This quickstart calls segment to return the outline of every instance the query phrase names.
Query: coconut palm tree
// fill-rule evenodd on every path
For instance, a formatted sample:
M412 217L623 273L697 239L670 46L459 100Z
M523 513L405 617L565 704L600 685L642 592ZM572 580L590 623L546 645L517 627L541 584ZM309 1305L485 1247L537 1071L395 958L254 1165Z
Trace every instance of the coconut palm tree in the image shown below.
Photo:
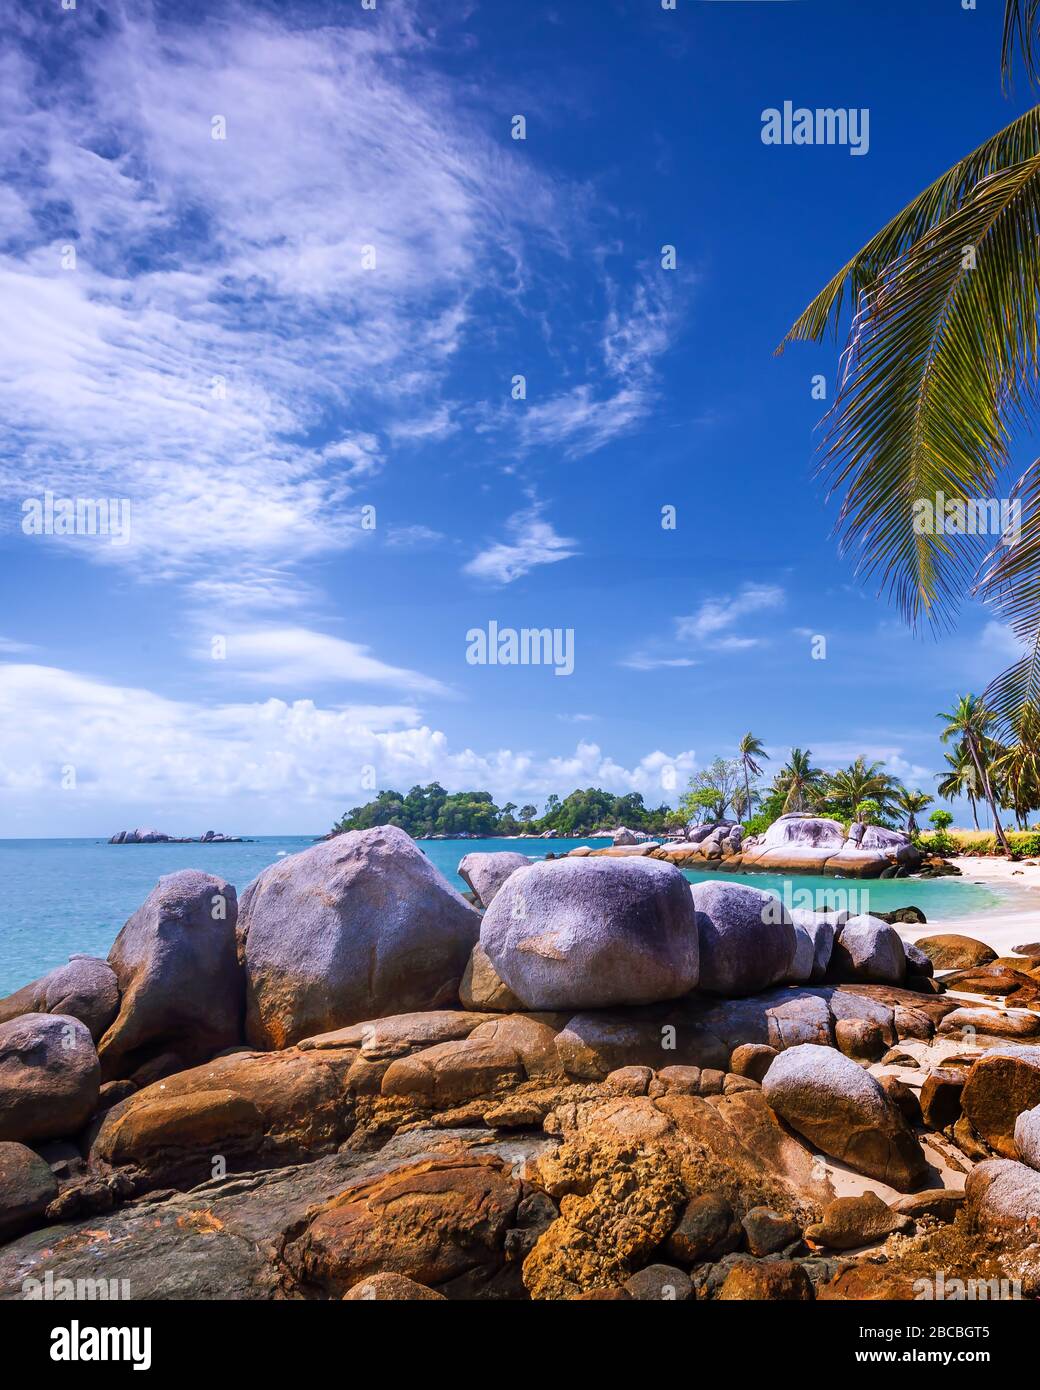
M755 759L769 760L769 756L766 752L762 742L749 731L742 737L738 746L738 759L743 769L745 785L745 794L744 799L745 813L749 815L751 811L752 799L750 784L750 775L760 776L763 768Z
M945 753L944 758L950 769L946 774L936 774L938 782L937 792L942 799L952 801L963 795L968 799L971 808L975 830L979 830L977 803L979 790L976 771L963 741L958 741L954 746L952 753Z
M788 762L778 773L774 783L775 791L784 796L783 814L805 810L808 805L815 803L818 799L822 782L825 775L822 769L813 766L811 750L793 748Z
M1013 722L1014 744L998 752L992 763L992 776L1003 792L1003 803L1013 809L1019 828L1027 828L1029 812L1040 808L1040 713L1034 705L1028 703L1021 708Z
M972 591L996 606L1023 645L1025 654L992 682L983 695L1003 732L1026 702L1040 705L1040 460L1032 464L1010 491L1022 508L1019 540L1009 545L993 534L949 534L947 509L992 506L1010 459L1011 432L1040 408L1040 106L1034 105L935 180L842 267L799 317L778 349L795 340L818 340L850 310L839 392L829 413L821 468L841 497L838 526L843 548L858 553L857 571L896 601L910 623L946 624L965 595ZM1002 57L1005 91L1019 62L1031 87L1040 84L1040 0L1006 0Z
M916 815L925 809L935 801L933 797L918 790L911 791L902 786L896 795L895 804L898 809L906 815L906 821L905 828L908 834L914 835L918 830Z
M969 694L959 697L953 710L939 714L939 718L946 721L946 726L941 735L942 741L946 742L955 737L962 741L976 772L977 782L991 810L995 834L1005 854L1011 855L1011 848L998 816L997 805L988 767L988 734L993 722L993 716L976 696Z
M825 793L828 800L839 803L839 809L846 810L859 820L858 806L865 800L875 800L883 814L888 811L901 789L897 779L884 772L882 764L878 762L867 764L862 754L848 767L835 772L829 777Z

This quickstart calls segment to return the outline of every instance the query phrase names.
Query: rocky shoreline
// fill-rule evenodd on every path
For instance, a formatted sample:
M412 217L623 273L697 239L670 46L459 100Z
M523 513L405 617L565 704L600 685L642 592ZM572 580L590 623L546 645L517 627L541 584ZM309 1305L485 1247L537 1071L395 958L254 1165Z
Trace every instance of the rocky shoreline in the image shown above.
M644 854L692 869L744 874L763 873L801 874L843 878L887 878L955 872L943 860L928 859L915 847L907 833L853 821L847 833L841 822L806 813L781 815L762 835L745 837L740 823L727 821L690 826L685 839L662 844L623 828L614 834L611 848L595 850L583 846L569 852L574 855Z
M472 902L456 892L404 832L388 827L342 835L273 864L243 891L196 869L168 875L124 926L106 962L80 956L0 1002L0 1299L37 1298L48 1284L120 1279L132 1298L267 1299L795 1299L917 1298L928 1279L1010 1281L1023 1298L1040 1295L1040 971L1031 953L1000 958L970 937L924 936L913 947L880 918L786 910L776 897L725 879L690 886L674 865L649 856L581 856L531 863L516 853L469 854L460 865Z

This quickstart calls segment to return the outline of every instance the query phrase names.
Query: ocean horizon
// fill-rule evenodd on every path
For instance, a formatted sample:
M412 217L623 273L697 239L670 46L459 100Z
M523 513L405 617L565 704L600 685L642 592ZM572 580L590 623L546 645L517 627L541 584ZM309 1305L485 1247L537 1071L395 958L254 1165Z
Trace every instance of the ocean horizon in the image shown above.
M280 859L310 848L321 836L243 836L242 842L172 843L113 845L101 837L0 839L0 868L6 892L0 911L0 996L10 993L78 953L105 958L123 924L148 895L160 877L187 868L197 868L225 878L240 894L263 869ZM990 887L955 878L856 881L804 875L753 874L724 877L783 895L810 892L821 907L827 904L827 895L856 892L859 909L885 911L910 905L920 906L928 918L956 918L999 908L1004 899ZM460 892L466 887L457 874L458 863L466 853L516 849L534 859L563 854L579 845L604 846L608 839L583 837L550 839L497 837L482 839L419 840L415 843ZM718 873L683 872L691 883L720 877Z

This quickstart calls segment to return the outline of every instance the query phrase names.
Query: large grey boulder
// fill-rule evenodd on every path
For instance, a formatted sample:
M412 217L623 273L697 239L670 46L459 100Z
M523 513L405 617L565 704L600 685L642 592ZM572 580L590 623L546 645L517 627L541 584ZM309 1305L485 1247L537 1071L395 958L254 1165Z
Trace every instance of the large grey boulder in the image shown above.
M848 913L843 911L832 913L815 911L807 909L791 908L791 917L796 929L804 930L811 937L813 945L813 956L811 970L807 979L815 984L824 980L829 965L836 933L848 918ZM799 959L798 968L802 965Z
M119 932L108 958L122 991L119 1014L97 1047L105 1080L128 1076L139 1066L163 1053L175 1053L186 1067L208 1060L214 1053L241 1042L245 982L237 959L235 935L237 901L235 889L222 879L193 869L165 876Z
M968 1175L965 1184L966 1210L971 1229L998 1242L1001 1249L1006 1252L1037 1245L1037 1233L1040 1228L1040 1173L1021 1163L1004 1158L979 1162Z
M694 885L692 892L700 949L700 989L710 993L733 996L756 993L788 978L797 949L796 935L789 911L775 895L743 885L725 881L714 880Z
M0 1141L31 1143L45 1139L71 1136L81 1129L97 1106L101 1078L97 1055L89 1031L80 1020L62 1014L28 1013L0 1025Z
M487 908L502 885L512 873L531 864L532 860L523 854L503 851L490 853L476 852L465 855L459 863L457 872L478 898L480 907Z
M510 876L483 917L480 943L500 978L528 1010L580 1009L645 1004L675 998L689 992L698 981L698 938L689 886L678 869L659 860L626 858L565 859L531 865Z
M801 813L791 813L780 817L769 826L765 834L744 845L743 867L755 871L822 873L847 877L876 877L889 866L901 864L913 867L922 858L905 833L854 823L847 837L840 822L824 817Z
M833 1048L809 1043L782 1051L771 1064L762 1082L764 1098L771 1109L813 1145L861 1173L884 1182L900 1191L913 1190L924 1179L928 1164L920 1145L900 1111L869 1072Z
M340 835L270 866L244 891L239 922L240 949L247 978L246 1032L249 1043L264 1048L283 1048L307 1036L382 1016L444 1007L457 1002L460 982L479 932L480 915L446 880L402 829L385 826Z
M118 983L114 972L106 962L84 955L73 955L67 964L54 969L0 1001L0 1024L26 1013L60 1013L77 1018L86 1025L94 1041L98 1041L118 1013L120 995Z
M815 939L806 926L796 922L792 923L795 936L795 950L786 979L793 984L802 984L811 982L815 958Z
M906 976L906 957L902 939L894 927L867 914L850 918L838 931L831 954L827 977L834 982L857 982L901 985Z
M624 847L637 845L648 837L622 826L613 831L612 842L615 847Z

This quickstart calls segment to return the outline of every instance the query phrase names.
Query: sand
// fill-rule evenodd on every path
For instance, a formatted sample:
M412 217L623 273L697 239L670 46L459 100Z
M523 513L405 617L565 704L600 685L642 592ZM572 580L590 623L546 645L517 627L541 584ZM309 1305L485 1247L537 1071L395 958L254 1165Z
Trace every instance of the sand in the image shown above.
M909 940L944 933L967 935L983 941L1001 955L1011 954L1017 945L1040 941L1040 863L1014 862L996 857L959 857L950 861L960 869L965 880L993 887L1008 895L1000 907L966 916L930 919L926 926L915 928L900 924L899 931Z

